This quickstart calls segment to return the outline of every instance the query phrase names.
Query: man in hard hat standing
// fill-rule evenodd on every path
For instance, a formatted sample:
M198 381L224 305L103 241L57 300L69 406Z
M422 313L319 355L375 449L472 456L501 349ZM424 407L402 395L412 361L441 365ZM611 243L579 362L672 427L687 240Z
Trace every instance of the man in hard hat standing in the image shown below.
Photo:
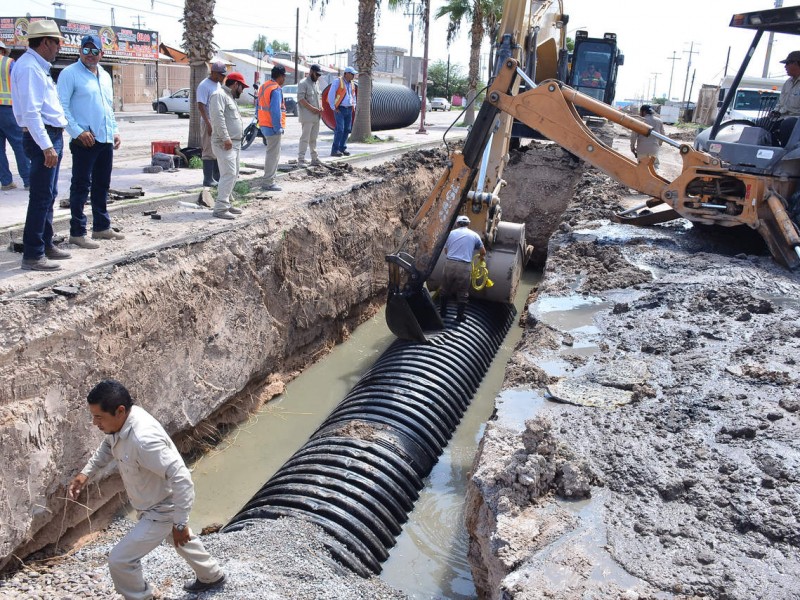
M212 94L209 100L208 111L212 126L212 150L218 162L220 173L217 197L212 214L218 218L231 220L243 211L231 205L230 198L239 173L239 159L243 130L243 126L237 102L243 90L249 87L240 72L230 72L224 84Z
M31 23L28 32L28 49L17 61L12 72L12 86L13 112L19 126L23 128L23 149L31 162L29 199L23 236L23 256L21 267L28 270L52 271L60 269L60 265L52 261L70 258L70 254L53 246L53 207L57 192L58 175L63 149L63 132L67 122L50 70L64 39L56 22L51 20L39 20Z
M447 259L444 267L442 283L439 292L441 317L446 318L448 299L455 294L458 304L456 322L463 322L466 318L465 311L469 296L473 257L476 252L480 253L481 258L485 257L486 251L480 236L469 228L470 220L466 215L459 215L456 220L456 226L448 236L444 249Z
M356 96L353 81L358 72L353 67L347 66L342 77L332 82L328 92L327 100L334 113L336 122L331 157L349 156L346 143L352 128L353 111L356 105Z
M17 188L10 171L6 154L6 140L14 152L19 175L23 182L25 189L29 188L30 161L25 154L22 142L22 131L15 119L12 106L11 79L11 73L15 61L9 57L9 52L4 43L0 40L0 189L7 191Z

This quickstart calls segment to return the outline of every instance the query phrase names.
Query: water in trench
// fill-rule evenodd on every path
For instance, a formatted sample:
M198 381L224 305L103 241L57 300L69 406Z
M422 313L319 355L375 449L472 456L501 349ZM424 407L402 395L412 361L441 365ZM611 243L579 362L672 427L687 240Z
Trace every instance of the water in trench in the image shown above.
M378 358L394 339L380 313L358 328L347 342L338 346L323 360L309 368L287 386L286 391L226 438L220 448L196 462L192 467L197 499L191 515L191 524L196 530L210 524L227 522L278 469L301 447L358 380L364 370ZM492 413L494 400L501 385L506 364L523 331L514 324L453 437L428 478L419 500L384 567L383 579L414 598L472 598L475 593L467 560L467 534L464 526L463 507L467 477L485 422ZM524 273L515 304L520 311L531 289L539 279L539 273Z

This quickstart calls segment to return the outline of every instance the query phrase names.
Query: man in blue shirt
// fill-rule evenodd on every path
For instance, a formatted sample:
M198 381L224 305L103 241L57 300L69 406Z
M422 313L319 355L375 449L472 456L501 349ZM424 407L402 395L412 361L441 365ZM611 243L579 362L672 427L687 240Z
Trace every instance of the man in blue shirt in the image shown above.
M73 161L70 194L70 207L71 213L69 242L82 248L91 249L99 248L99 244L86 238L87 224L84 208L87 198L91 198L93 221L92 239L118 240L125 237L112 229L107 207L107 201L113 163L113 151L119 148L121 142L113 108L113 92L111 76L98 64L103 56L101 39L96 35L87 35L82 38L79 60L62 71L57 84L59 97L67 119L67 131L72 139L70 145Z
M346 142L352 128L352 122L356 101L355 87L352 83L357 73L353 67L347 66L342 77L332 82L329 88L327 100L335 116L335 128L331 156L338 157L351 155L347 150Z
M441 317L446 318L447 303L450 296L455 295L458 303L456 322L463 322L466 318L465 313L466 305L469 299L469 290L471 281L472 263L474 253L479 252L481 258L485 257L486 251L480 236L469 228L470 220L466 215L459 215L456 220L456 226L448 236L444 249L447 259L444 267L442 283L439 290Z
M63 129L67 123L50 71L51 63L55 60L64 39L56 22L51 20L39 20L30 24L28 31L28 49L17 61L11 75L12 108L18 125L23 128L23 148L30 162L30 191L23 237L23 256L21 267L28 270L51 271L60 269L60 265L52 261L70 258L70 254L53 245L53 206L57 193L58 174L63 150Z

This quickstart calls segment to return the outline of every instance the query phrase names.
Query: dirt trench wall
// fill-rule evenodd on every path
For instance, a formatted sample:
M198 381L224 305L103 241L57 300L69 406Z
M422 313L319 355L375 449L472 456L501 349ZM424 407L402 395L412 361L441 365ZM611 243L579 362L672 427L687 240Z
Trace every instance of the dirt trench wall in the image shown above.
M0 553L0 566L7 565L12 552L21 556L61 538L72 527L87 520L88 509L65 501L65 484L83 466L102 436L91 424L85 404L86 393L103 377L123 380L137 402L153 414L171 434L189 431L202 422L198 435L214 430L215 419L234 398L241 417L258 402L263 383L272 383L270 390L281 390L281 382L343 338L382 302L386 283L385 254L396 246L414 212L442 170L442 156L428 152L425 158L416 153L396 165L366 174L367 181L348 191L322 198L298 199L292 210L260 217L218 235L191 239L130 262L79 277L81 292L73 298L58 297L50 301L19 299L0 304L0 317L5 324L0 347ZM118 506L119 477L111 476L90 488L88 507Z

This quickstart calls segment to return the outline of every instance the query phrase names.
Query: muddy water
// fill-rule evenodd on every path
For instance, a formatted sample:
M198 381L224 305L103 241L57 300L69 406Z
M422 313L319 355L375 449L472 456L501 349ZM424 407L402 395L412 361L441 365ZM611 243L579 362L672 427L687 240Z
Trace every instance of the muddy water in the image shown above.
M230 435L219 449L196 462L192 467L196 491L196 499L190 520L195 529L214 523L223 523L233 516L308 438L354 385L364 370L375 361L394 339L380 313L357 329L346 343L336 347L325 359L307 370L287 386L286 392ZM519 327L513 326L456 432L428 479L424 490L384 568L384 580L415 598L473 598L475 593L467 560L467 534L464 526L463 507L467 477L485 423L493 411L493 402L501 385L505 366L522 332ZM525 273L515 303L521 311L530 290L540 278L539 273Z
M426 485L384 566L382 577L386 582L415 599L445 598L451 600L475 598L475 591L467 558L468 539L463 513L467 479L484 426L494 410L494 401L501 387L506 364L522 334L522 328L513 325L454 435L426 481ZM522 278L515 301L518 311L522 310L530 290L540 279L540 273L526 272Z

